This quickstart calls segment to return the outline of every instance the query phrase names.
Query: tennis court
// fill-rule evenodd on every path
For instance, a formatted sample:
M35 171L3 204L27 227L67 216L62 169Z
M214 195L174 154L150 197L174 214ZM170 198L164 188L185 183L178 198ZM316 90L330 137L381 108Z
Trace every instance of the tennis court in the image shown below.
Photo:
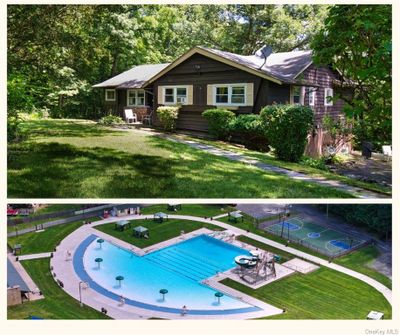
M367 242L366 240L358 239L350 235L319 225L301 217L294 217L279 223L277 223L266 228L267 231L274 234L282 237L288 240L305 246L331 257L337 257L359 247Z

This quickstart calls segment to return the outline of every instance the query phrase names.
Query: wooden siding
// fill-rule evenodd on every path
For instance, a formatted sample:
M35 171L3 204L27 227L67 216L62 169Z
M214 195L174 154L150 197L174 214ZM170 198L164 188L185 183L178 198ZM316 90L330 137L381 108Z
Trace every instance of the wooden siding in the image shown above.
M154 92L158 92L158 86L179 85L193 85L193 105L185 105L181 107L177 124L178 129L184 129L200 131L208 131L207 121L203 118L201 114L204 110L216 107L207 103L207 85L213 84L244 83L249 83L253 85L253 101L246 106L238 106L234 108L227 108L232 110L237 114L259 113L260 109L266 105L274 103L284 103L289 101L290 95L290 89L289 85L279 85L244 71L198 54L197 53L164 75L154 82ZM159 106L157 95L154 96L154 110ZM152 121L157 125L158 121L156 118Z
M310 106L314 110L315 114L315 124L320 125L324 116L329 115L337 119L341 115L342 115L344 103L343 100L338 100L334 102L333 106L324 106L325 96L324 88L332 88L335 96L335 88L332 82L336 77L336 75L333 71L326 67L318 67L311 65L301 74L302 78L319 86L316 90L315 95L315 99L314 106ZM308 105L308 95L306 92L305 97L305 105Z

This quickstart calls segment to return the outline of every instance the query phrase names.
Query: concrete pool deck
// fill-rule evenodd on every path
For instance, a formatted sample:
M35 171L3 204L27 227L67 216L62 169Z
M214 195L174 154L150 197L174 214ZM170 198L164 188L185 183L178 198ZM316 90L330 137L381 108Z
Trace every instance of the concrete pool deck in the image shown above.
M82 241L90 235L94 234L110 242L141 255L170 245L204 232L210 231L205 228L141 249L95 229L94 226L119 221L121 217L113 217L82 226L66 237L57 248L50 262L57 279L63 282L65 291L79 301L79 284L81 280L76 273L72 261L68 254L73 254ZM221 283L213 280L210 286L224 291L235 297L241 297L240 300L263 309L257 312L221 315L191 315L181 316L175 313L168 313L141 308L125 304L121 306L119 302L100 294L90 288L82 289L82 302L98 310L107 309L109 316L116 319L141 319L154 318L177 319L245 319L256 318L283 313L280 309L237 291L233 292L226 286L220 287ZM391 290L372 278L315 256L306 253L236 227L222 222L198 217L182 215L169 215L170 218L210 223L225 229L236 235L242 235L279 249L316 264L325 266L363 281L382 293L391 304L392 298ZM123 218L130 220L137 220L154 217L152 215L130 215Z
M53 255L51 262L52 272L56 279L60 280L64 285L63 289L70 295L79 301L79 287L81 279L77 274L74 267L71 255L73 255L81 243L90 235L95 235L100 237L107 241L140 255L157 250L198 235L211 232L210 230L203 228L184 235L170 239L143 249L138 248L107 234L93 228L98 225L114 222L121 219L120 218L110 218L95 222L89 225L84 225L76 230L65 238L57 248ZM251 312L213 315L198 315L190 314L190 308L188 314L184 316L175 313L171 313L142 308L126 304L122 306L118 301L101 294L89 287L81 290L82 302L98 310L105 308L109 316L115 319L143 319L154 318L177 319L244 319L257 318L279 314L284 311L238 291L229 288L224 285L219 284L225 288L224 292L229 291L229 294L243 302L256 307L260 308L260 310ZM152 218L152 215L134 215L124 217L129 220ZM197 221L205 222L204 219L197 218Z

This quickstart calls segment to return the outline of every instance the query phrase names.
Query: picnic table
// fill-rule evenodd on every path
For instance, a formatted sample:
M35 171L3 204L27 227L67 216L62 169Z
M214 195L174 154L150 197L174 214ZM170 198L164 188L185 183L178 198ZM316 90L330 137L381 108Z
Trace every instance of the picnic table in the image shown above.
M131 225L130 221L126 220L121 220L115 223L115 230L117 230L124 231L126 228L130 228L131 226Z
M243 215L236 211L234 212L232 212L228 213L228 221L237 223L240 218L243 223L244 218L243 220Z
M138 226L133 229L134 236L139 237L139 238L147 236L148 238L149 234L148 228L142 226Z

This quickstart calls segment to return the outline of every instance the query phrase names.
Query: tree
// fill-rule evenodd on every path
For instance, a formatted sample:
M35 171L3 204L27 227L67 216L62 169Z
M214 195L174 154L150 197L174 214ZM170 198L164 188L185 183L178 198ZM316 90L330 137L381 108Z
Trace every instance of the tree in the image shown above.
M391 111L392 107L391 92L392 81L391 76L392 59L391 36L392 32L391 5L336 5L331 8L324 24L324 28L316 35L311 45L314 51L313 58L316 64L330 66L341 75L335 95L346 102L345 110L347 117L356 119L354 131L358 142L369 140L379 143L391 141Z

